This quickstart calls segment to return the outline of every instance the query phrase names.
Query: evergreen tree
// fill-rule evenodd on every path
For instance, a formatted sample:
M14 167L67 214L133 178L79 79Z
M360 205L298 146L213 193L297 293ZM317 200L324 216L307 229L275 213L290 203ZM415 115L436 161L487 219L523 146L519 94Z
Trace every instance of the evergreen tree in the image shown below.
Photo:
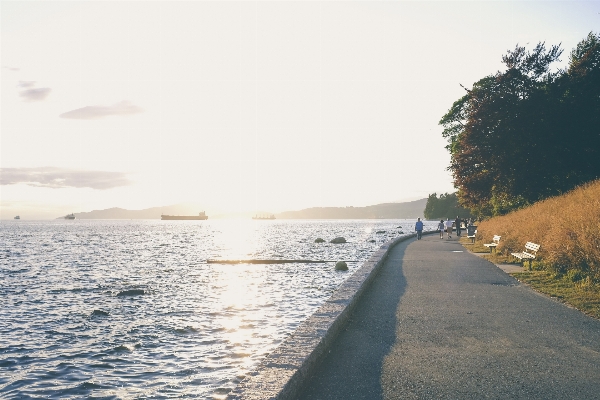
M441 194L438 199L437 193L429 194L424 212L424 216L426 219L433 220L450 218L452 219L459 215L462 218L471 218L472 214L466 209L460 206L458 202L458 198L456 193L447 194L449 193Z
M507 70L483 78L474 84L461 99L457 100L439 123L444 127L443 135L449 142L447 148L451 154L451 163L449 168L452 172L460 203L470 209L478 216L500 215L534 202L566 191L600 176L600 36L591 33L571 52L569 70L552 71L551 66L563 54L559 46L553 46L548 50L542 42L530 52L519 46L502 57Z

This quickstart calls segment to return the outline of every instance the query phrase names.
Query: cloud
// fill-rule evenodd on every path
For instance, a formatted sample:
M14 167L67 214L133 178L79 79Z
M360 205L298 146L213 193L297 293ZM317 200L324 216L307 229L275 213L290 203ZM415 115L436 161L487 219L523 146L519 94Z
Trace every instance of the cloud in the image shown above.
M130 185L132 182L127 178L125 173L120 172L102 171L84 171L53 167L43 167L39 168L0 168L0 185L24 184L36 187L59 188L89 188L101 190L111 189L117 187Z
M6 69L7 69L14 72L20 71L20 68L16 67L4 66L1 68Z
M74 119L82 119L86 120L103 118L108 116L117 115L131 115L144 111L140 108L127 101L122 101L111 106L88 106L70 111L67 112L60 115L61 118Z
M20 96L24 98L27 101L39 101L43 100L48 96L52 89L48 88L29 88L31 89L27 89L20 92Z
M34 86L36 82L34 81L19 81L18 86L19 87L25 88L29 88Z

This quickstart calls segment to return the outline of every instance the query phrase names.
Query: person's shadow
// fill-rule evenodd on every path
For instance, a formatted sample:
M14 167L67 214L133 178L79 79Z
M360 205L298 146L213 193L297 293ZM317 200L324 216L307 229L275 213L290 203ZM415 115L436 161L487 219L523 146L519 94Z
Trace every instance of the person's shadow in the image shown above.
M383 361L390 351L396 340L396 310L406 287L406 282L402 269L402 262L406 246L413 241L408 240L398 244L391 250L385 263L376 277L360 299L349 320L331 346L328 353L303 386L297 400L338 399L365 399L374 400L383 398L381 383L381 376Z

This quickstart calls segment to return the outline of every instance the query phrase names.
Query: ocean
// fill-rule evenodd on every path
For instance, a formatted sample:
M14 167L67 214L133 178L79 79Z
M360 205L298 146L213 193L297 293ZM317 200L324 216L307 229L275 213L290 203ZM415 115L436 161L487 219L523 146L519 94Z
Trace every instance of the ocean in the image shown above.
M413 232L415 220L225 220L189 221L131 220L75 220L29 221L0 221L0 398L92 398L115 399L146 398L194 398L223 399L232 388L305 319L313 313L352 272L387 240ZM206 261L233 259L309 259L328 263L251 264L214 264ZM349 271L335 271L336 260L348 261ZM346 244L330 244L329 240L341 236L347 239ZM434 230L437 223L425 221L425 230ZM325 239L325 243L314 243L317 238Z

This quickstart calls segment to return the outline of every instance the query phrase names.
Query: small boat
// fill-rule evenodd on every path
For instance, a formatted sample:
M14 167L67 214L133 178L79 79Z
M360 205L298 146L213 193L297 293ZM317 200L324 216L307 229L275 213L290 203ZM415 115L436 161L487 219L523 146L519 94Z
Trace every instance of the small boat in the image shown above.
M252 219L257 220L272 220L276 219L274 215L275 214L256 214L256 215L252 217Z
M64 219L71 220L75 220L76 218L74 214L75 213L70 213L72 214L67 214L64 218Z
M161 220L207 220L208 218L204 211L198 214L198 216L188 216L182 215L184 216L176 215L161 215Z
M20 218L20 216L18 215L14 217L15 220L19 220Z

